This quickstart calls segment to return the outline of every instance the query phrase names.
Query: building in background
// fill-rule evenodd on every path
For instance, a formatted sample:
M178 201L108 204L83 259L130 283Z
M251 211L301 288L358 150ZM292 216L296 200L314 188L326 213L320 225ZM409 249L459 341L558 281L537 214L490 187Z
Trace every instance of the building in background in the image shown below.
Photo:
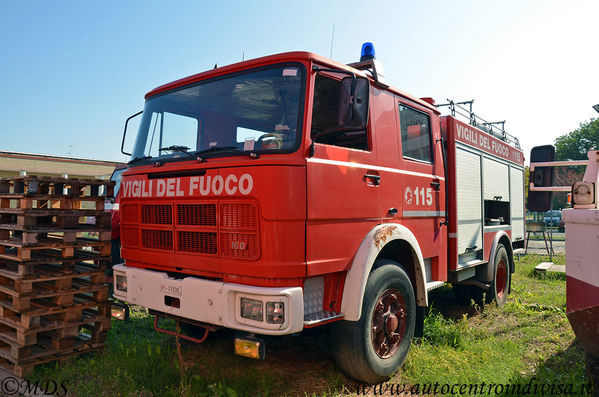
M42 176L61 177L85 179L109 179L115 167L122 163L111 161L87 159L59 156L15 152L7 151L0 151L0 178L24 176Z

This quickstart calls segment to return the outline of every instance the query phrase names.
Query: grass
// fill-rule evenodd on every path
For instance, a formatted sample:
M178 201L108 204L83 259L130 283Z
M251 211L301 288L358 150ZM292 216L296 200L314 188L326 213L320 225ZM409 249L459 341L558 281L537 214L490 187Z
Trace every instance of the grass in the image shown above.
M425 333L422 342L412 348L401 378L403 382L411 384L433 382L448 383L527 383L534 378L540 383L573 383L578 386L585 384L583 353L576 343L565 314L566 303L564 274L537 276L533 270L537 263L548 259L535 256L527 256L517 262L517 272L513 275L512 294L503 309L492 306L463 313L449 302L452 294L449 287L436 291L435 301L442 306L432 309L425 321ZM563 257L557 257L554 262L563 264Z
M69 392L77 396L215 396L222 397L249 396L329 396L354 395L358 384L340 373L331 356L327 328L308 330L299 335L267 339L267 360L258 361L232 355L232 332L218 330L202 345L180 344L173 337L153 332L153 320L144 310L136 309L128 323L114 321L105 353L84 356L60 366L51 364L37 368L30 378L36 380L68 381ZM565 279L563 275L537 276L533 267L547 258L529 255L517 261L517 272L513 275L512 292L503 309L492 305L483 308L457 305L449 285L430 293L431 306L425 320L423 339L415 340L403 369L390 381L394 384L423 387L426 383L471 384L542 384L571 383L577 388L585 383L583 354L576 342L565 314ZM175 329L173 322L164 321L163 326ZM556 257L554 262L563 264L563 257Z

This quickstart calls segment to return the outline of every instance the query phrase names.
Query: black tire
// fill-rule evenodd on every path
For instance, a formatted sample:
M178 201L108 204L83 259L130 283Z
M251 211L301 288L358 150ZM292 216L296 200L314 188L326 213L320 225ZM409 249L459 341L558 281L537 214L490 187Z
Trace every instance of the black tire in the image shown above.
M599 357L591 353L586 352L585 356L587 377L592 386L593 390L592 392L592 396L599 397Z
M453 284L452 287L456 299L459 304L465 306L469 306L474 295L474 291L473 290L475 287L471 285Z
M510 286L511 275L510 268L510 261L505 247L503 244L499 244L494 257L494 272L490 290L486 294L485 302L488 303L495 301L499 307L503 306L507 300L507 298Z
M388 259L375 262L375 268L370 274L366 284L360 321L342 321L334 325L332 335L334 356L338 364L346 374L359 381L371 384L382 382L390 377L405 361L413 338L416 320L416 306L413 288L407 272L397 263ZM378 332L374 330L373 320L378 322Z

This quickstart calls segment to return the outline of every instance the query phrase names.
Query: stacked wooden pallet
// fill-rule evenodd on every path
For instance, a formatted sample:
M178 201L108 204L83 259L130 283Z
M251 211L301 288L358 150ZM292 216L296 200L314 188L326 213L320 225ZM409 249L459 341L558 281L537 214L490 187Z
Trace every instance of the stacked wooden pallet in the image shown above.
M0 365L21 377L31 372L36 365L58 360L64 360L79 354L100 349L104 346L110 325L110 309L104 273L110 261L110 213L104 211L104 199L112 196L113 186L111 181L37 177L0 178Z

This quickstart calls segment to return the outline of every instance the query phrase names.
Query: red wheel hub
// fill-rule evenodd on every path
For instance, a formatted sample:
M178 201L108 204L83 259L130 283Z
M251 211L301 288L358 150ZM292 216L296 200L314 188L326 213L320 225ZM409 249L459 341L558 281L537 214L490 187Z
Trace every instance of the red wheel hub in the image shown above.
M399 324L399 322L396 316L392 314L386 318L385 323L385 329L386 333L390 333L394 332L397 328Z
M507 284L507 271L508 271L506 262L502 258L498 263L497 267L495 284L496 296L501 300L506 292Z
M373 347L377 355L382 358L389 358L396 352L407 328L407 322L405 305L403 297L399 291L395 289L387 289L378 299L373 311L371 327L371 339Z

